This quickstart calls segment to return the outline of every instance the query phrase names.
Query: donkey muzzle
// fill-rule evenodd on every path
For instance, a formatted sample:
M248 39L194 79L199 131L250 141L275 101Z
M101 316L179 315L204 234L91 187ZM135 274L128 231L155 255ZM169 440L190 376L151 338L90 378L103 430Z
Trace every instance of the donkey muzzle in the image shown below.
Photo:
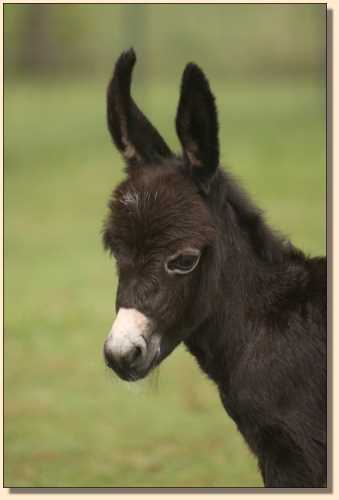
M152 321L139 311L135 309L120 308L117 315L110 332L104 344L104 356L106 364L121 378L125 380L136 380L144 377L150 370L154 364L158 349L156 336L152 336L153 330Z

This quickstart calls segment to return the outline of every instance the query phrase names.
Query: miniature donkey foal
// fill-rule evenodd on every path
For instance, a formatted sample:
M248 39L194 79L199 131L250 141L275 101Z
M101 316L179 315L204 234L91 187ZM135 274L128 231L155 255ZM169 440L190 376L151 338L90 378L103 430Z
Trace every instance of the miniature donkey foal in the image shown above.
M183 149L182 157L175 155L133 101L130 92L132 70L136 60L134 50L122 54L117 62L107 95L108 126L114 142L127 163L127 177L115 190L109 205L109 214L104 227L103 244L116 258L119 280L116 304L117 316L104 346L105 361L123 380L136 380L144 377L183 341L201 368L215 383L226 411L233 420L257 459L266 487L322 487L326 485L326 258L308 258L267 226L261 214L228 173L219 167L218 127L216 106L206 77L195 64L188 64L184 70L175 127Z

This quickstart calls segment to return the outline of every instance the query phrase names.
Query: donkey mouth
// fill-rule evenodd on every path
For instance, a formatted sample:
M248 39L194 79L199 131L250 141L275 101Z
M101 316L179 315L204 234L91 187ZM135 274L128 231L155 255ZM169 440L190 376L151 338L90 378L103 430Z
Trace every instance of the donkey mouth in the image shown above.
M152 358L147 361L147 363L137 363L135 364L131 363L117 362L110 356L105 352L105 346L104 349L104 358L106 366L112 370L118 377L125 381L131 382L140 380L144 378L159 364L160 358L159 354L156 352Z
M130 308L120 307L110 332L104 344L104 357L106 365L114 371L121 379L130 381L137 380L144 378L157 363L160 351L160 342L161 336L157 333L152 320L136 309Z
M154 367L158 365L161 359L160 350L160 336L154 333L148 339L144 338L132 346L127 353L122 354L113 350L109 338L105 340L103 352L105 364L117 375L123 380L128 381L136 381L146 377Z
M176 347L180 341L170 341L166 336L154 333L147 340L146 344L147 348L143 355L144 356L131 356L127 358L116 360L106 348L106 341L104 347L104 357L106 365L117 375L123 380L131 382L140 380L144 378L170 354Z
M103 354L106 365L122 379L126 381L135 381L146 377L151 370L165 359L178 344L182 339L172 331L172 335L159 330L155 322L136 309L120 307L111 330L104 344Z

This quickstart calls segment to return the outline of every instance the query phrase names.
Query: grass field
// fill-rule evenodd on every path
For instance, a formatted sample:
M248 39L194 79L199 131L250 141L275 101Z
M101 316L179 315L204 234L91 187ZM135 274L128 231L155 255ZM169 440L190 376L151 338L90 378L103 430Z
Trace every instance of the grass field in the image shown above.
M224 413L213 385L199 371L193 359L182 347L178 348L149 381L133 386L118 381L105 369L102 359L102 345L112 323L116 282L114 265L101 249L100 232L107 199L112 188L122 177L122 163L111 144L105 125L105 81L95 82L28 82L7 83L5 89L5 487L44 487L201 486L215 487L262 486L255 462L231 420ZM267 214L268 220L312 256L325 253L325 113L324 90L314 82L245 82L212 82L220 108L222 159L238 177ZM137 85L134 94L175 150L178 146L174 131L174 119L178 96L177 83L158 83L145 91Z

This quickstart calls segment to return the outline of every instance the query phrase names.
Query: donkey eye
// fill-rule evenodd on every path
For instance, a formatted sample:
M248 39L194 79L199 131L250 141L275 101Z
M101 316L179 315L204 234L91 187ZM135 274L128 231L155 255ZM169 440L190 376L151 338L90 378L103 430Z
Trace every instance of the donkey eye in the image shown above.
M200 252L197 250L191 250L186 253L181 253L177 255L170 257L166 263L165 267L167 272L171 274L185 274L191 272L197 265L199 261L200 257Z

